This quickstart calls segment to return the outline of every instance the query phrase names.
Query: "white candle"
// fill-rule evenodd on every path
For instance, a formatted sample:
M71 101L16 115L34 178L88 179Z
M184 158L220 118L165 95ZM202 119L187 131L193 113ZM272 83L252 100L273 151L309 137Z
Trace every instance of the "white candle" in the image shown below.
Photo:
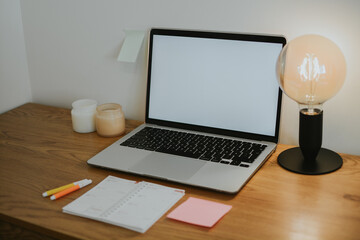
M86 133L93 132L96 130L95 121L95 115L96 111L97 103L95 100L87 99L81 99L72 103L73 108L71 112L73 128L74 131L81 133Z

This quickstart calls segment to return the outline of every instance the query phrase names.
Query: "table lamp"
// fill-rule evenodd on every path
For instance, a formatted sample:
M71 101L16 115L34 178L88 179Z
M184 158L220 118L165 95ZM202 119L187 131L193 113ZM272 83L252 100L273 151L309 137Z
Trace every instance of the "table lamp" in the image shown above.
M342 53L335 43L324 37L317 35L304 35L291 41L284 47L279 56L277 64L277 71L279 84L284 93L299 104L300 111L299 116L299 147L289 149L281 153L278 157L278 162L280 166L290 171L302 174L317 175L332 172L342 167L342 159L340 155L328 149L322 148L323 111L322 107L323 103L335 95L341 88L345 79L346 71L346 66L345 59Z

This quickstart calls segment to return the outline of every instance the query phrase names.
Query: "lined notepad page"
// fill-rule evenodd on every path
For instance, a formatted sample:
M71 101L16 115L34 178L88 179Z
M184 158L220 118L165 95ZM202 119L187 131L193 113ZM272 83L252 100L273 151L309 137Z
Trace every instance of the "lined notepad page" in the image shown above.
M160 185L147 182L142 182L138 183L124 179L111 176L109 176L86 193L63 208L63 212L71 214L94 219L130 229L139 232L144 233L185 194L184 190L167 187Z

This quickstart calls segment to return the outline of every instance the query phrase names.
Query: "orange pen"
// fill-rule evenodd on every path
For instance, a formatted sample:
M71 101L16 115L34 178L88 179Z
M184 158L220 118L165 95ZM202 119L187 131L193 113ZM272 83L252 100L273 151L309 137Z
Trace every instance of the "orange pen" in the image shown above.
M58 199L70 193L75 191L88 185L92 183L92 180L88 180L86 181L85 181L74 186L66 189L51 196L50 199L53 200Z

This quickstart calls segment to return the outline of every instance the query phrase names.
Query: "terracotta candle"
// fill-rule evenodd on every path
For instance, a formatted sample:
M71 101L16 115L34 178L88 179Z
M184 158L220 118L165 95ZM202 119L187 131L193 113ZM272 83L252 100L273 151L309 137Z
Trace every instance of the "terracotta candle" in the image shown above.
M73 126L73 130L80 133L86 133L93 132L96 130L95 125L95 116L97 103L95 100L87 99L81 99L72 103L73 108L71 112L72 122Z
M96 110L96 128L97 132L100 136L109 137L119 136L125 132L125 119L124 114L123 114L121 105L113 103L109 103L107 104L103 104L98 106Z

